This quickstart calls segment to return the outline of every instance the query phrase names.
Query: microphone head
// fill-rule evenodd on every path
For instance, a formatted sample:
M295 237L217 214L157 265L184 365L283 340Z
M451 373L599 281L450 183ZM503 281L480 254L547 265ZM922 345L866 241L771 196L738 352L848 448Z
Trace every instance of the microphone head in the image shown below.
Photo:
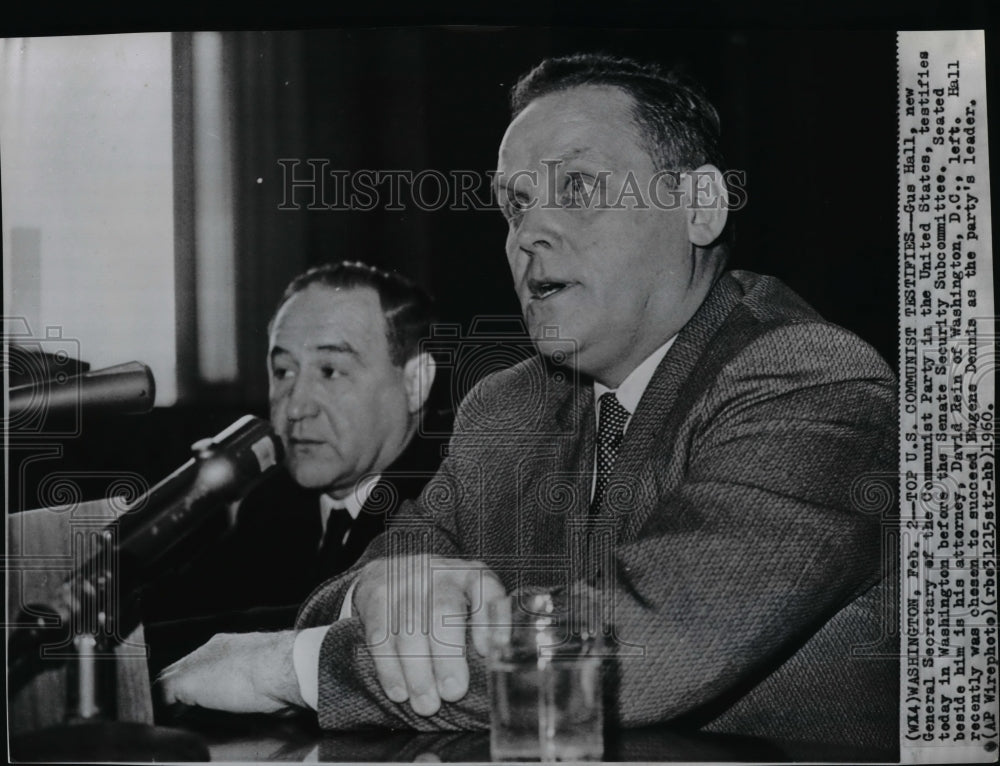
M149 367L136 361L78 375L11 387L8 397L9 404L8 427L11 431L19 431L30 423L37 423L39 417L61 419L76 416L84 412L139 414L149 412L153 407L156 389L154 377Z
M234 488L243 489L243 485L256 480L260 476L284 461L284 445L269 421L250 415L245 415L212 438L199 441L193 447L202 466L199 477L204 483L222 486L229 484ZM220 456L225 456L225 461L216 460Z
M208 526L215 515L246 494L265 476L283 463L284 446L269 421L247 414L215 436L196 443L194 457L129 505L116 522L119 550L128 551L130 559L146 574L164 567L177 556L172 549L182 550L187 540L198 536L199 530Z

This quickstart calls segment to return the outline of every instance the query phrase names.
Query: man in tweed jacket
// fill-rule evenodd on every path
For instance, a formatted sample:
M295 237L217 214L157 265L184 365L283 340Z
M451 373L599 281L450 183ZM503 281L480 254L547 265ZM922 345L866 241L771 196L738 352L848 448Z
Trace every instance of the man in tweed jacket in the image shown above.
M731 733L891 747L896 735L897 668L882 572L880 517L859 507L856 497L866 478L894 469L894 386L889 368L865 342L823 320L779 281L744 272L724 272L726 208L715 112L696 87L634 62L596 55L544 61L515 86L512 119L499 151L498 192L508 224L507 255L529 330L542 355L484 380L462 404L446 462L416 503L408 504L352 570L317 590L302 607L295 636L224 637L167 672L164 685L169 699L230 709L275 710L288 703L316 706L321 726L335 730L377 725L431 729L481 728L489 724L483 660L486 633L483 602L506 591L586 585L603 596L619 649L610 674L610 716L625 727L660 722ZM597 423L605 407L624 406L625 429L610 470L597 449ZM226 654L242 665L279 669L248 678L244 696L211 688ZM245 663L247 658L278 657L283 662Z

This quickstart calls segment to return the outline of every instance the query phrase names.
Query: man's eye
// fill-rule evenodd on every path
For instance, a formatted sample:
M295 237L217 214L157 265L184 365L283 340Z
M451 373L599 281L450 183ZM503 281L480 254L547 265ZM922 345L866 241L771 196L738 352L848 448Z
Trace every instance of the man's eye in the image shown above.
M512 200L507 200L500 207L502 215L508 222L512 222L519 216L520 212L518 206Z
M272 370L272 377L277 380L284 380L292 377L294 373L291 369L283 367L274 367Z
M561 203L565 206L576 207L588 205L593 197L596 186L596 178L576 171L567 172L563 185Z
M501 207L501 211L505 219L510 223L515 225L519 222L527 207L527 201L521 196L509 193L505 196Z
M342 376L342 372L334 366L326 365L319 368L322 379L334 379Z

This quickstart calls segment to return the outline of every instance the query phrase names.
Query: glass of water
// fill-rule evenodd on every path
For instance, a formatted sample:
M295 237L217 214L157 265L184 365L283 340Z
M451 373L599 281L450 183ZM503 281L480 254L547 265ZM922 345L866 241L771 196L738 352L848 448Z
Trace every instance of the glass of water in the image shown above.
M489 687L491 706L491 758L495 761L574 761L601 760L603 756L603 725L601 667L604 646L596 601L591 595L542 593L507 596L489 604L491 639L489 659Z

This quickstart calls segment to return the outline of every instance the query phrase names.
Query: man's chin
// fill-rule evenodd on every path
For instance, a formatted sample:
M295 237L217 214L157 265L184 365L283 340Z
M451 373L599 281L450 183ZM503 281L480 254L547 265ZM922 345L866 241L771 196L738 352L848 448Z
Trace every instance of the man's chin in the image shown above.
M561 366L565 365L570 366L574 364L577 356L577 343L572 339L559 337L554 328L546 328L541 337L536 335L533 339L540 354L555 364Z
M312 470L307 466L288 465L289 472L296 484L306 489L315 490L325 490L332 484L337 477L331 474L330 470Z

